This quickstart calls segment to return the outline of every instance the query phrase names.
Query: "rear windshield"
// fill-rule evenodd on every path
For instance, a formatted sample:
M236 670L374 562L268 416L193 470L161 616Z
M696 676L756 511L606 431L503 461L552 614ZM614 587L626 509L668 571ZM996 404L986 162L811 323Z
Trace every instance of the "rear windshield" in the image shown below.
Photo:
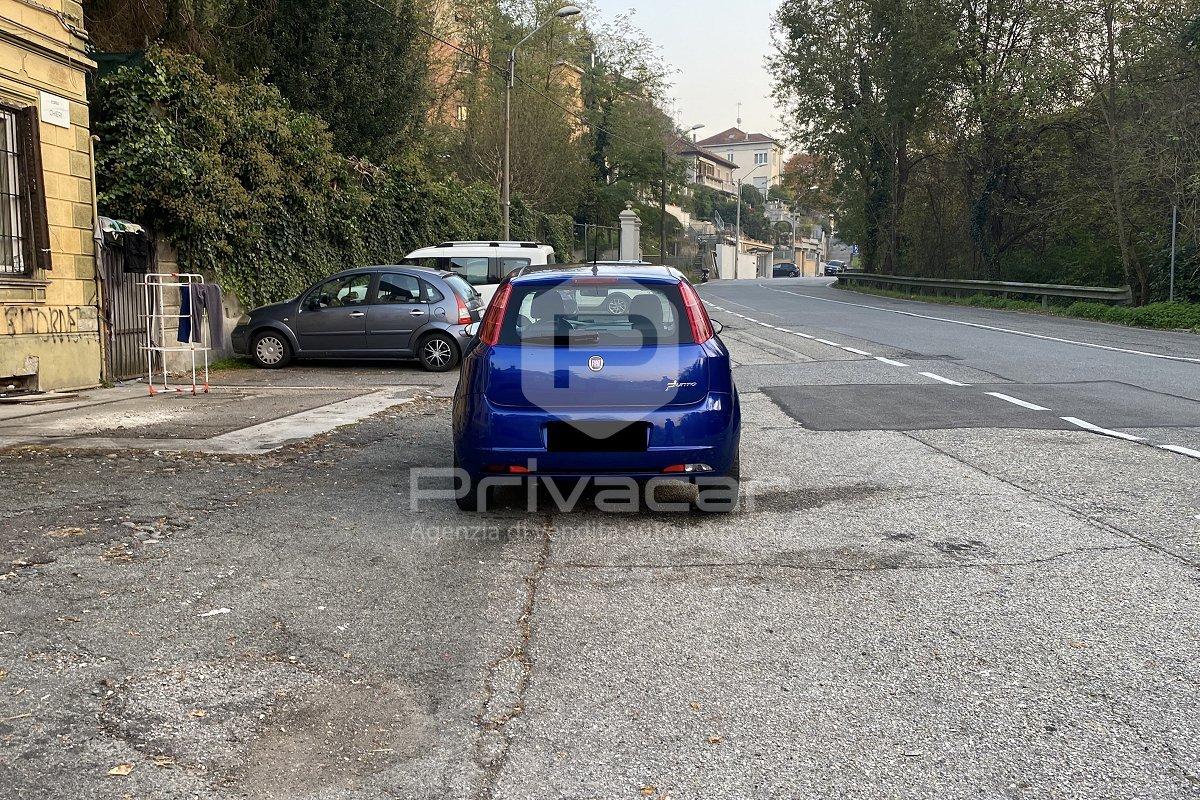
M450 286L454 293L465 301L469 302L480 297L479 293L465 280L457 275L449 275L444 277L445 282Z
M581 346L635 347L692 343L692 335L678 286L673 284L641 283L631 279L609 279L603 283L587 283L587 279L573 279L554 285L514 286L500 334L499 344L567 347Z

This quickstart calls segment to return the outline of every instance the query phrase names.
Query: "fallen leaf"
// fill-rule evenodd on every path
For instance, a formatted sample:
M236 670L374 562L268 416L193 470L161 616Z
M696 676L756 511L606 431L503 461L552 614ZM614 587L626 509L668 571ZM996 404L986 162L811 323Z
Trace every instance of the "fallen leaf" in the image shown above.
M84 534L84 529L77 527L65 527L47 531L44 535L49 537L62 538L80 536Z
M719 735L709 735L708 740L709 744L714 744L712 745L718 744L722 741L722 737Z
M1068 640L1068 644L1073 648L1080 649L1086 648L1089 646L1085 643L1080 641L1072 640Z
M130 763L121 763L108 770L107 774L111 776L126 776L132 773L134 765Z
M0 680L2 680L6 678L8 674L8 670L4 669L0 669Z
M697 711L701 709L701 704L695 701L689 702L689 706L692 710Z
M645 785L640 789L641 793L645 796L650 796L656 793L657 789L654 785Z
M201 718L206 716L207 712L202 709L192 709L189 713L190 717Z
M152 757L156 767L167 767L175 764L174 758L163 754L159 754Z

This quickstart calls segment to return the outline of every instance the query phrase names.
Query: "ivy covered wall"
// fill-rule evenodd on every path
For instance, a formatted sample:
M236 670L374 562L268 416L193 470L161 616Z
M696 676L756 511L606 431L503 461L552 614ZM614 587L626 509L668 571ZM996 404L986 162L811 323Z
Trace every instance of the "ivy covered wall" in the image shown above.
M198 59L156 47L137 63L124 66L99 81L94 104L100 213L140 222L175 245L181 270L209 272L248 306L289 298L327 274L361 265L400 262L410 250L450 239L490 239L500 231L499 201L494 186L430 177L418 152L395 154L386 168L339 154L325 123L316 116L295 111L274 87L254 78L224 83L208 73ZM572 246L572 218L536 212L515 198L513 212L513 237L545 241L567 258Z

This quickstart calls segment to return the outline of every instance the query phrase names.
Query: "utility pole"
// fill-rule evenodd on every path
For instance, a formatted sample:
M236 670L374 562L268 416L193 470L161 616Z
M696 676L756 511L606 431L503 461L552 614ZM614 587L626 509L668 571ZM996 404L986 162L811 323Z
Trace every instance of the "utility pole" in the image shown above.
M759 165L737 180L737 205L735 229L735 250L733 278L737 277L738 264L740 260L741 228L742 188L744 178L749 177L764 165Z
M1174 302L1175 271L1176 263L1176 239L1178 208L1178 203L1174 202L1172 208L1171 245L1170 270L1169 273L1169 300Z
M662 151L660 187L660 258L665 266L666 252L666 201L668 156L667 149L675 145L689 134L704 127L702 123L690 127L682 134L675 137L668 147L664 147Z
M511 97L515 82L516 57L518 48L556 19L572 17L583 13L578 7L569 5L561 8L551 17L540 24L516 44L510 51L509 55L505 89L503 169L502 188L503 240L511 240Z
M516 47L510 50L505 88L504 130L503 177L502 199L503 215L503 224L502 237L503 241L510 241L511 197L511 97L515 82Z

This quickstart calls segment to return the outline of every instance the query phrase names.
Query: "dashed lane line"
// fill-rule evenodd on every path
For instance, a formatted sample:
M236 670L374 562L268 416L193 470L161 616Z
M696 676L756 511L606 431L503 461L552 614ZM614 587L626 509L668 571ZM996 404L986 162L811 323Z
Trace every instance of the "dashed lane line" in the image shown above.
M1028 409L1036 411L1048 411L1051 409L1009 395L997 392L986 392L985 394Z
M1020 331L897 310L806 295L790 291L765 287L770 290L815 300L859 307L1007 333L1112 351L1178 361L1200 363L1200 359L1172 356L1082 342ZM1200 451L1177 445L1151 443L1141 437L1101 427L1075 417L1065 416L1060 419L1087 431L1113 438L1144 444L1166 451L1200 460ZM711 308L732 314L757 324L864 356L870 356L870 353L796 331L762 322L706 301ZM1051 411L1047 408L1000 392L987 392L986 394L1028 409L1038 411ZM967 387L971 384L955 381L930 372L918 372L923 376L951 386ZM873 356L877 361L897 367L908 367L908 364L881 356Z
M1176 445L1161 445L1155 445L1160 449L1166 450L1175 453L1191 457L1196 459L1200 459L1200 451Z
M929 372L919 372L918 374L951 386L964 387L971 385L969 384L960 382Z
M1132 442L1145 442L1143 438L1129 434L1104 428L1074 417L1065 416L1060 419L1076 426L1095 433ZM1164 446L1164 449L1171 449L1175 446Z
M1109 351L1183 362L1200 364L1200 358L1184 357L1098 344L990 325L934 316L907 311L826 298L770 287L763 287L771 291L780 292L807 299L867 309L918 318L1039 339Z

